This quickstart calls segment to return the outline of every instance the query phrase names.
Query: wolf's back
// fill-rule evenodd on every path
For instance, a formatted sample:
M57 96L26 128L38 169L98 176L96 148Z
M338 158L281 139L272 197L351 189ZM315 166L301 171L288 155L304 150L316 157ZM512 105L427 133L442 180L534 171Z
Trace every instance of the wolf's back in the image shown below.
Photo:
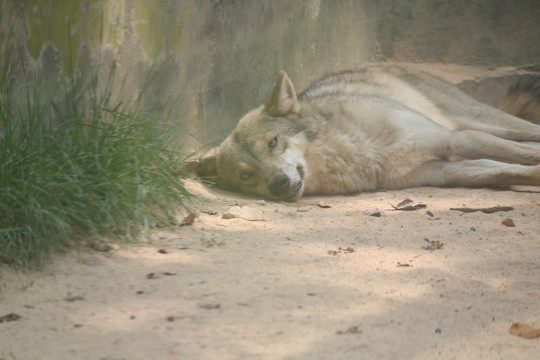
M510 114L540 125L540 77L536 76L524 76L514 85L509 89L505 98L502 110Z

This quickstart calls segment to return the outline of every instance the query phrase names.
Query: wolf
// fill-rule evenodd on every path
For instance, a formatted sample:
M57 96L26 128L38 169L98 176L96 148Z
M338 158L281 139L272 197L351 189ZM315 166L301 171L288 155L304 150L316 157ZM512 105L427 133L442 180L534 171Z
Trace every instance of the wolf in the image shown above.
M304 195L333 195L424 186L445 187L507 187L513 185L540 185L540 125L514 116L475 100L451 84L425 72L414 70L404 65L388 64L374 64L351 71L341 72L324 77L297 95L292 82L284 70L280 73L264 104L246 114L223 143L204 154L195 167L196 174L213 182L218 188L251 194L274 200L294 201ZM515 88L506 106L520 112L515 103L526 103L528 113L538 113L540 98L531 100L531 91L522 92Z

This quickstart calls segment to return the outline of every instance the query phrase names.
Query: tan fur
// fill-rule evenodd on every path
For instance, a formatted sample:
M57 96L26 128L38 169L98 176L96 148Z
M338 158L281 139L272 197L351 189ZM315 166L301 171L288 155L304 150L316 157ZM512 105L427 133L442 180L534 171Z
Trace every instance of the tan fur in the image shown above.
M418 186L485 186L540 185L540 126L515 117L476 101L441 79L397 65L371 65L357 71L339 73L325 77L297 96L291 81L285 73L281 72L264 105L246 114L230 136L201 159L196 172L226 189L260 195L268 198L292 201L305 194L340 194L383 189L396 189Z
M537 77L522 77L519 82L510 88L504 101L502 109L504 111L537 124L540 124L540 79Z

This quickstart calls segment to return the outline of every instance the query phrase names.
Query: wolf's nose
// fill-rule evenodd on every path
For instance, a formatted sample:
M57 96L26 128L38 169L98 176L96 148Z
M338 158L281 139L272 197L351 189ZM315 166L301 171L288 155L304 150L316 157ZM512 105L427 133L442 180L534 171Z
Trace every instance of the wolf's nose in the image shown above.
M288 193L290 184L290 179L287 175L283 174L281 174L274 176L270 181L268 187L269 187L269 191L272 196L278 196L283 195Z

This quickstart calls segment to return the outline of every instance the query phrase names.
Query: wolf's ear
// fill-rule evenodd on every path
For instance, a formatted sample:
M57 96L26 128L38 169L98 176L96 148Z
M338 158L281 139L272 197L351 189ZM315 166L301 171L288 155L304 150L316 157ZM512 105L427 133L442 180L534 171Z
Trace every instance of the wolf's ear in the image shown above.
M217 177L218 175L216 161L217 148L212 148L204 155L197 161L192 163L188 164L188 171L189 171L200 177Z
M290 79L284 71L281 71L278 77L278 79L265 102L264 108L268 114L275 117L280 116L285 116L291 114L299 114L300 108L293 85Z

